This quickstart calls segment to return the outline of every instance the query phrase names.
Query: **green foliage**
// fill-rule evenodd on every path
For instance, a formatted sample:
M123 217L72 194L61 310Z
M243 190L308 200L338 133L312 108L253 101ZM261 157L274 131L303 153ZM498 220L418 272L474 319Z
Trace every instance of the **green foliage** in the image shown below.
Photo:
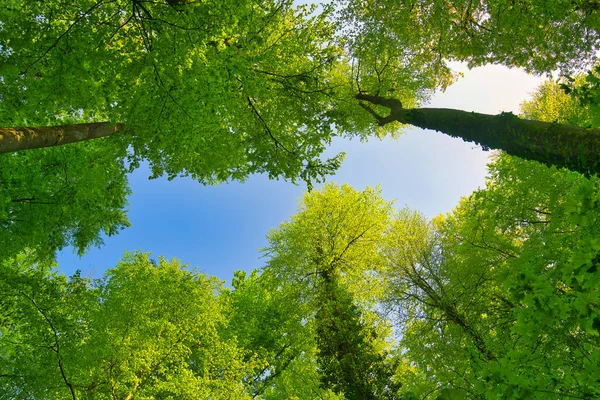
M414 212L405 209L391 227L384 251L389 262L387 304L398 313L403 338L401 343L411 367L423 376L418 386L411 388L414 393L432 393L437 390L439 398L577 398L594 398L598 396L598 326L597 305L599 301L596 280L599 187L596 179L522 160L501 154L491 163L487 187L462 200L452 213L429 222ZM532 100L523 104L524 117L542 120L585 124L589 119L589 111L562 91L559 83L548 81L542 85Z
M232 283L234 290L225 292L230 311L227 336L235 339L265 366L246 377L255 396L266 399L291 398L295 399L396 398L401 383L395 378L398 358L390 353L390 326L375 311L375 302L382 294L373 288L382 272L383 262L378 251L388 221L393 213L389 202L384 201L376 189L357 191L348 186L327 185L305 195L296 214L269 235L270 247L265 251L269 258L261 273L236 271Z
M122 398L152 399L157 398L249 398L242 377L259 365L251 358L244 360L246 353L234 341L221 339L219 332L226 323L224 311L217 296L219 284L216 280L185 269L179 262L160 259L157 263L149 259L147 254L131 254L106 274L103 280L92 282L76 274L69 279L55 274L23 257L4 263L1 270L0 286L3 294L3 310L4 322L1 327L0 356L2 363L0 370L0 398L87 398L91 399Z
M386 201L381 197L379 189L367 188L363 191L358 191L347 185L338 186L329 183L319 191L314 191L305 195L296 214L268 236L270 247L266 249L266 255L270 257L269 268L273 269L281 281L291 285L300 285L304 298L309 299L316 295L315 287L323 273L342 275L342 281L359 301L365 303L376 300L381 294L374 286L383 264L377 245L383 236L389 220L393 214L391 203Z
M575 77L566 76L560 86L563 91L577 102L581 108L588 110L589 116L586 122L589 126L596 128L600 127L600 66L598 64L585 75L582 74Z
M565 83L561 80L557 81L553 80L547 80L539 86L529 99L521 103L521 111L524 118L549 122L563 123L581 126L589 126L591 118L589 108L583 105L572 92L565 91ZM581 75L571 82L579 88L584 84L585 78Z
M56 251L71 245L81 254L92 245L102 245L101 234L112 235L129 225L125 212L127 204L126 197L129 192L123 160L126 148L118 142L106 143L93 143L89 142L57 148L7 154L0 158L0 261L15 256L26 248L34 249L39 258L52 259Z
M345 8L346 18L354 22L353 36L360 51L367 52L371 46L384 62L389 53L411 59L426 68L443 70L445 59L468 61L471 67L491 63L524 68L533 72L549 72L557 68L570 71L590 65L600 44L600 21L596 1L544 0L527 0L523 1L501 0L478 1L460 0L450 2L442 0L412 1L402 2L391 0L361 1L347 0L342 2Z
M28 246L37 248L39 254L51 256L56 250L72 244L80 252L101 242L101 233L112 234L128 224L124 215L126 187L124 173L147 161L154 176L190 176L204 184L243 179L254 173L266 173L272 178L306 181L310 187L339 168L343 153L323 161L320 156L335 135L368 137L383 134L353 98L357 90L347 48L337 33L342 25L332 17L332 7L294 6L292 0L163 2L86 0L76 2L3 0L0 9L0 126L29 126L101 121L125 123L125 132L92 145L70 145L58 151L36 150L30 154L0 155L0 220L7 237L0 233L1 257L11 257ZM390 89L399 80L406 80L401 97L406 104L415 104L437 86L437 73L400 59L381 72L377 85ZM371 89L371 83L363 82L362 87ZM366 80L371 70L364 70ZM76 208L66 213L66 206Z
M340 285L337 277L331 277L323 282L319 288L319 307L315 316L315 333L317 337L318 356L317 358L323 386L339 393L343 393L346 399L350 400L369 399L398 399L397 393L402 385L394 380L395 366L386 353L378 349L378 336L376 330L368 323L362 321L362 313L360 309L353 301L352 296L347 289Z
M0 362L0 398L163 398L190 397L282 399L417 399L429 396L440 399L469 398L543 399L553 397L598 398L600 318L599 314L600 193L598 180L501 155L492 163L487 187L462 200L452 213L429 221L409 208L394 212L377 190L357 191L347 186L328 185L303 197L299 212L269 235L268 264L260 273L235 272L232 289L221 289L219 281L188 270L177 261L151 261L146 254L131 253L102 279L94 282L76 275L67 279L26 253L3 262L0 278ZM391 339L390 322L379 312L384 309L396 312L400 344Z
M440 385L466 391L473 398L547 398L548 394L564 397L594 398L598 396L598 365L596 361L600 355L597 339L600 333L596 328L598 295L595 271L598 230L598 182L567 171L560 171L501 155L492 166L487 188L476 192L462 202L452 214L434 221L429 248L416 258L399 256L406 253L398 250L396 258L390 258L394 269L390 303L411 313L404 326L404 345L409 348L407 356L423 368L427 368Z
M312 382L310 376L315 373L314 363L307 355L315 352L311 332L302 322L311 312L306 304L298 301L297 293L293 288L282 287L268 270L259 275L257 271L253 271L248 277L244 271L236 271L233 281L234 291L226 291L224 295L228 304L229 313L226 337L235 339L239 345L248 350L247 357L255 357L261 366L260 370L250 371L246 379L250 386L253 394L262 398L280 398L287 388L293 388L293 393L301 398L311 398L315 391L319 392L318 381Z
M392 214L391 204L380 197L379 191L368 188L360 193L346 185L339 187L331 184L304 196L298 213L268 236L271 246L266 250L270 258L264 273L272 274L282 289L295 294L297 304L304 304L308 311L303 320L312 337L318 377L322 387L350 399L375 398L395 398L400 384L394 381L395 365L388 353L389 346L385 341L389 334L386 323L380 319L372 307L382 294L374 288L382 273L383 262L378 248Z
M154 177L165 174L169 177L189 175L203 183L215 183L233 179L242 180L252 173L267 173L274 178L316 180L335 171L341 159L320 160L319 156L334 135L366 135L375 131L370 118L352 98L356 92L344 48L335 38L337 25L330 19L332 7L296 6L289 0L190 2L176 6L163 2L87 0L68 4L58 1L35 2L6 0L0 12L0 65L3 86L0 92L0 123L4 126L40 125L107 120L126 124L127 130L122 139L130 143L133 150L130 161L134 167L144 159L151 164ZM407 102L422 97L420 93L435 87L432 73L427 72L427 77L402 89ZM384 80L413 77L415 65L407 64L401 74L386 75Z
M467 395L466 391L454 389L442 389L440 394L437 398L437 400L458 400L465 399Z

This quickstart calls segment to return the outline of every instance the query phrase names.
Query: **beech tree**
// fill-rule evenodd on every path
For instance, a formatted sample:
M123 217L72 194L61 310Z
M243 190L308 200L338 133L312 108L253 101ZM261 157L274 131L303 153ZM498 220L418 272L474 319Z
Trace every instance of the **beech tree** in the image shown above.
M585 178L577 173L549 168L501 153L491 166L487 185L461 201L453 212L428 222L416 213L410 212L392 224L384 251L390 264L387 304L398 312L406 357L427 376L415 390L420 391L444 387L455 392L457 398L524 398L543 399L553 397L586 399L598 397L598 351L597 338L600 333L600 318L597 312L598 216L598 177ZM532 100L523 104L524 116L560 121L577 120L584 124L589 123L589 113L561 90L558 83L549 81L543 84Z
M246 353L234 340L221 338L220 332L227 323L225 310L219 299L220 281L186 269L176 260L150 260L147 254L132 253L107 272L103 280L91 281L76 274L69 279L50 270L49 265L39 265L25 255L2 263L0 270L0 289L3 293L0 332L0 387L3 398L94 399L119 398L194 398L201 397L250 399L248 388L242 379L249 371L261 367L261 362L251 357L245 359Z
M430 224L421 218L411 225L404 218L394 224L386 252L390 266L388 301L402 316L399 329L403 329L402 345L407 348L405 355L429 377L429 385L462 391L462 398L544 399L550 397L587 399L598 396L598 365L600 321L596 306L599 302L597 289L598 235L597 177L587 179L573 172L546 168L540 165L502 154L492 166L488 185L462 201L452 213L437 218Z
M395 360L385 339L389 334L384 323L374 311L374 306L381 295L376 286L384 264L381 259L378 249L388 222L393 213L390 203L383 200L377 190L368 188L360 193L348 186L327 185L321 190L307 194L302 201L299 212L269 235L270 247L266 250L270 258L264 271L276 276L280 286L296 291L299 303L308 305L310 313L304 317L306 324L310 326L316 349L315 363L321 386L348 399L398 399L401 383L395 378L396 368Z
M558 69L566 73L593 65L600 42L600 15L596 2L586 2L529 0L516 3L512 1L480 1L460 0L451 2L434 0L402 2L381 0L373 2L347 0L342 14L349 23L350 49L360 63L361 55L374 53L380 68L385 68L387 60L394 57L413 58L420 61L427 68L439 67L447 60L466 61L471 66L499 63L511 67L523 67L530 72L545 73ZM481 145L485 149L498 149L519 157L570 169L587 175L599 172L600 131L561 123L551 120L544 124L539 121L521 119L509 113L494 116L448 109L413 109L388 92L403 84L397 81L392 87L383 85L375 90L367 85L362 87L358 78L356 99L364 101L363 107L372 114L381 126L395 121L437 131ZM374 105L381 108L373 110Z
M404 109L400 100L364 94L358 94L355 98L390 109L387 116L381 115L368 105L362 104L363 108L372 114L381 126L393 122L397 122L442 132L448 135L481 145L484 150L496 149L524 159L537 161L550 166L564 167L588 176L600 172L600 129L585 128L578 126L520 118L512 113L503 113L499 115L490 115L451 109L422 108Z

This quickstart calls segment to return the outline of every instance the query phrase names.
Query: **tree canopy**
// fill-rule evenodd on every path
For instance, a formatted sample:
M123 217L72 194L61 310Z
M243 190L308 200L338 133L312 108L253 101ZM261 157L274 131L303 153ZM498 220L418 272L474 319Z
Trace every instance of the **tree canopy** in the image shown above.
M493 164L487 188L476 192L460 204L452 214L437 219L429 226L422 220L421 227L406 229L401 221L398 238L387 252L392 266L389 303L404 316L405 329L403 341L415 362L423 368L430 368L432 377L455 389L463 390L471 398L546 398L550 395L568 398L593 398L598 396L596 352L599 321L596 315L596 260L597 212L594 199L597 195L597 183L572 173L554 171L503 155ZM429 231L429 238L421 249L407 251L404 237Z
M117 1L107 2L100 0L66 4L62 2L13 2L2 10L3 29L0 33L3 52L1 68L3 81L2 126L61 125L66 123L107 121L112 125L120 124L121 136L133 149L131 161L134 165L143 159L151 164L154 175L190 175L204 183L246 178L250 173L263 172L288 178L308 174L323 148L323 139L331 135L326 108L319 105L329 103L327 91L339 83L334 75L337 47L328 42L332 28L323 15L313 16L308 6L296 10L290 1L241 2L191 2L179 5L162 2ZM311 93L310 102L299 101Z
M236 272L231 289L223 289L219 281L188 269L176 260L153 260L143 253L128 254L100 280L91 280L76 274L68 279L52 271L50 265L41 264L27 253L3 263L0 288L5 295L2 299L0 357L4 362L0 374L0 383L9 397L23 396L53 398L148 398L209 396L213 398L280 398L288 393L307 398L396 398L400 382L394 383L395 366L388 343L389 329L373 308L374 296L366 291L371 286L360 279L378 270L376 246L392 209L374 190L359 192L347 187L326 186L323 191L305 195L304 209L270 235L269 264L259 273ZM325 230L311 228L315 220L330 220ZM315 258L306 259L302 252L314 253ZM353 218L356 212L363 216L358 221Z
M350 80L352 74L343 43L335 37L337 24L332 18L332 7L293 6L292 1L202 2L181 3L128 1L105 2L96 0L65 5L61 2L29 3L14 2L3 9L0 37L3 52L0 66L4 83L2 91L2 127L70 124L107 121L109 131L92 135L111 135L115 131L133 147L131 161L134 165L141 160L149 162L155 175L190 175L204 183L246 178L251 173L266 172L273 177L313 179L334 170L338 159L322 162L318 158L334 134L371 134L373 130L367 116L357 110L358 104L347 100L354 94ZM414 102L447 78L435 71L420 72L401 60L393 63L382 76L386 81L402 80L401 98L408 103ZM3 131L3 148L11 135L18 137L13 142L24 142L45 136L47 131ZM55 139L57 144L69 137L91 135L87 127L81 129L61 128Z
M480 1L458 0L450 2L441 0L407 1L379 0L373 1L345 0L344 15L353 22L353 35L356 47L364 51L374 44L380 55L386 53L412 55L410 50L403 48L407 41L419 42L415 49L420 49L416 56L433 57L436 63L443 64L444 59L467 61L471 67L491 63L524 68L530 72L546 73L556 69L564 71L573 71L593 64L596 50L600 44L598 6L595 1L578 1L560 0L549 2L542 0L513 1L509 0Z
M434 90L446 88L456 77L447 65L448 60L467 60L472 66L494 61L542 73L558 67L585 65L597 46L597 14L593 2L529 2L517 6L509 2L369 2L343 1L320 6L296 6L289 0L226 2L91 0L76 3L7 1L0 12L0 128L0 153L29 147L35 149L0 155L0 169L3 176L21 171L29 177L3 179L3 223L8 234L19 239L26 230L24 208L41 216L33 222L38 239L10 240L17 252L28 246L45 246L38 254L49 254L69 244L82 251L91 244L98 243L101 232L111 234L126 226L125 174L144 162L150 165L153 176L190 176L204 184L243 179L255 173L312 183L335 171L344 157L342 153L324 161L321 155L334 136L370 137L398 133L402 125L410 124L478 143L485 149L500 149L517 156L567 168L592 176L598 171L600 146L598 127L575 120L523 120L511 114L493 116L450 110L418 108ZM88 183L85 190L63 190L65 183L38 184L58 172L54 158L64 158L63 175ZM74 155L93 149L95 178ZM80 209L59 221L51 217L64 206ZM592 89L582 89L572 92L593 99ZM103 223L84 221L88 210ZM81 146L74 142L92 138L94 145ZM54 204L52 212L31 205ZM52 147L69 142L58 151ZM9 249L4 256L17 254Z
M187 397L205 393L216 398L231 396L242 398L417 399L432 395L437 399L468 398L546 399L550 396L584 399L598 397L598 343L600 316L598 312L598 180L500 154L491 167L488 185L462 201L452 213L428 221L416 211L404 208L397 211L373 189L357 191L347 186L328 185L304 196L298 212L269 235L266 266L260 271L235 273L231 288L223 288L221 282L185 268L178 261L152 260L146 254L130 253L99 281L75 275L67 279L26 253L3 262L1 281L2 300L0 355L0 383L9 397L80 398L128 397L132 398Z
M101 280L91 281L76 274L67 280L64 276L49 272L48 266L34 264L25 256L3 264L0 283L3 295L0 384L3 398L95 399L116 398L140 398L144 399L176 397L249 398L241 377L261 365L256 359L244 360L245 350L236 345L235 341L220 339L219 332L227 322L223 307L217 295L221 287L219 281L185 269L178 261L150 260L147 254L131 254L126 257Z
M85 0L76 2L3 0L0 9L0 392L0 398L89 399L251 398L266 399L531 399L600 397L600 274L600 147L599 68L578 75L575 70L592 64L599 45L597 1L339 1L318 6L296 5L290 0L197 1ZM304 195L296 214L269 233L265 267L250 273L237 271L230 287L175 260L153 259L147 253L128 253L100 279L58 274L52 261L57 250L72 244L80 253L127 226L127 174L146 161L155 177L189 176L204 184L244 179L255 173L291 180L318 181L339 167L343 154L324 160L321 155L334 136L372 137L399 133L405 124L431 129L504 151L494 156L486 186L463 199L453 211L430 220L408 208L397 210L374 187L361 190L329 184ZM545 74L557 68L570 76L546 82L523 107L522 117L506 113L497 116L421 107L434 90L444 89L457 78L446 64L451 60L466 61L472 66L496 62Z
M264 172L273 177L313 180L335 170L340 159L320 160L319 156L334 135L370 136L382 132L357 100L370 101L390 95L406 108L416 106L434 90L446 88L455 78L446 63L453 59L470 61L472 66L494 61L543 73L568 64L572 67L589 63L598 44L597 18L593 4L530 2L520 7L507 3L469 2L336 2L320 6L294 6L292 1L198 2L89 1L66 5L60 2L11 2L3 9L0 36L3 91L0 152L50 146L118 134L131 146L130 161L134 167L143 159L151 164L154 176L189 175L207 184ZM403 113L405 117L388 120L434 129L522 157L595 174L598 159L578 151L581 146L597 149L598 133L569 127L496 123L502 119L487 118L479 125L460 113L428 114L424 111ZM497 137L514 130L505 142L474 137L468 130L480 130L483 123ZM457 124L465 127L461 132L447 128ZM395 108L390 116L399 116L401 108ZM572 154L577 163L560 151ZM417 114L430 123L418 121Z

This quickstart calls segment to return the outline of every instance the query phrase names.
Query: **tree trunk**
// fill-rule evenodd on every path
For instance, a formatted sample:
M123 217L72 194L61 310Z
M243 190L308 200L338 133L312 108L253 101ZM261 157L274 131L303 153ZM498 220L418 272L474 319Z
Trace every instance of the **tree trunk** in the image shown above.
M81 141L95 139L114 135L116 133L124 131L124 124L112 124L108 122L100 122L98 123L75 124L69 125L41 127L20 127L0 128L0 154L23 150L64 145Z
M497 115L490 115L451 109L424 108L418 109L403 109L399 100L360 94L355 98L391 109L389 115L383 118L367 105L363 103L360 104L375 117L381 126L394 121L436 131L481 145L484 150L495 149L502 150L511 155L559 167L564 167L589 176L600 172L600 129L588 129L576 126L521 119L511 113L504 113Z

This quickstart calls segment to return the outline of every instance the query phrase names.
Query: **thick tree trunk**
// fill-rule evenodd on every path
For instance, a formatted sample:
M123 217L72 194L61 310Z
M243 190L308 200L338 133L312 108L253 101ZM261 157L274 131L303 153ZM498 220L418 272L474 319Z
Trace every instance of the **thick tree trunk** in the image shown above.
M108 122L100 122L98 123L74 124L70 125L39 127L20 127L0 128L0 154L5 153L23 150L64 145L81 141L95 139L114 135L116 133L124 131L124 124L112 124Z
M362 103L363 107L373 115L381 126L394 121L436 131L481 145L483 149L498 149L515 156L573 170L588 175L600 173L600 129L588 129L576 126L521 119L511 113L503 113L499 115L490 115L451 109L424 108L418 109L403 109L399 100L361 94L355 98L390 108L390 116L382 117L367 105Z

